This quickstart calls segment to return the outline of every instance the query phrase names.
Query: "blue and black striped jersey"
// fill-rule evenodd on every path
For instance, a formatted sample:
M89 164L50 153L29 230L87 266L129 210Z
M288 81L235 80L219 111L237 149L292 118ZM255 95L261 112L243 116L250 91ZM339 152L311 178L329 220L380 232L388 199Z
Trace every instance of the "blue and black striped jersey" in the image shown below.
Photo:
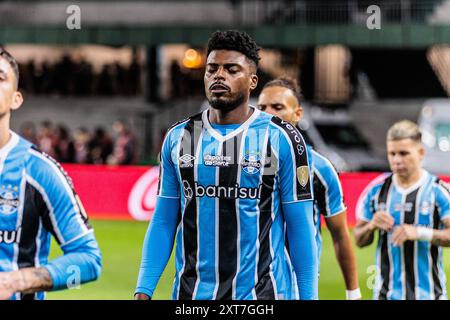
M446 284L446 279L442 263L442 248L434 245L427 241L406 241L402 246L394 246L392 240L393 231L387 232L380 230L376 254L376 263L378 267L374 292L374 299L389 300L422 300L447 299ZM407 189L402 188L397 184L393 175L385 174L377 178L367 190L357 208L358 219L365 221L371 221L375 212L380 211L385 211L391 215L395 222L394 227L403 224L408 224L436 229L443 228L443 220L450 218L450 192L447 185L436 177L425 171L420 180L415 184Z
M60 166L53 159L37 150L32 144L12 132L8 143L0 151L0 272L7 272L29 267L47 266L51 238L52 234L63 250L70 245L72 247L93 231L88 222L86 214L72 185L71 181ZM44 299L44 293L40 292L35 294L15 294L12 299Z
M286 239L285 225L281 204L285 203L312 200L312 191L306 146L300 133L292 125L268 114L254 109L252 116L241 125L212 125L208 119L208 110L178 123L168 131L162 147L160 181L158 195L164 197L179 198L181 207L180 219L176 235L176 272L173 291L173 299L298 299L296 279L285 245Z

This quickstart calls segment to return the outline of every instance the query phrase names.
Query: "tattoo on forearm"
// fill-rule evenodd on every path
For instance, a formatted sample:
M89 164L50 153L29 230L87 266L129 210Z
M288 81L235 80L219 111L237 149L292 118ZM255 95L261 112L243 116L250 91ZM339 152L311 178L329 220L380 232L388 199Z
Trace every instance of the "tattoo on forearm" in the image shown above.
M23 269L23 278L22 276L23 281L24 293L32 293L34 292L50 290L53 286L51 277L47 269L43 268L30 268L28 269Z

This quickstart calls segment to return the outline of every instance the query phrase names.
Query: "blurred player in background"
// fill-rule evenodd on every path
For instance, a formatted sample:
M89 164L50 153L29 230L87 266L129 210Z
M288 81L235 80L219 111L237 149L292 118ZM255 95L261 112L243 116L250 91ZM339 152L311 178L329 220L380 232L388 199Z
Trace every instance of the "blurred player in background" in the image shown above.
M19 74L17 62L10 54L0 48L0 299L44 299L44 291L76 287L81 283L97 279L101 270L101 255L92 229L88 223L86 214L69 178L58 164L47 155L41 152L33 145L10 130L11 111L16 110L22 105L23 97L18 90ZM65 254L49 262L48 257L52 234Z
M442 246L450 246L450 192L448 187L443 181L424 170L421 164L424 157L424 149L419 128L414 122L402 121L392 125L387 134L387 148L388 158L392 173L377 179L363 196L362 204L358 206L357 213L359 220L354 230L357 245L363 247L373 243L374 233L378 229L379 236L376 254L376 262L379 270L374 289L374 299L386 300L412 300L447 299L446 281L442 263Z
M160 183L156 208L144 242L143 256L136 292L136 299L147 299L151 297L168 260L176 236L176 272L172 297L178 299L317 299L317 251L313 218L313 204L306 148L301 134L291 125L248 105L250 92L256 88L258 80L256 73L259 60L258 46L246 33L235 31L218 32L209 39L206 69L204 79L206 95L211 107L203 112L176 124L168 131L161 152ZM287 235L290 243L290 256L285 248Z
M336 171L330 161L308 146L311 163L313 180L314 206L314 217L316 228L316 238L318 250L318 258L320 262L322 242L321 235L321 222L320 215L322 214L331 233L334 245L336 256L342 271L347 289L346 294L347 299L360 299L361 295L358 283L358 277L355 257L347 224L346 208L343 201L343 197L342 188ZM258 99L258 109L277 116L295 126L296 126L301 119L303 114L303 109L300 103L301 97L300 89L295 80L287 78L278 78L267 83L264 87Z

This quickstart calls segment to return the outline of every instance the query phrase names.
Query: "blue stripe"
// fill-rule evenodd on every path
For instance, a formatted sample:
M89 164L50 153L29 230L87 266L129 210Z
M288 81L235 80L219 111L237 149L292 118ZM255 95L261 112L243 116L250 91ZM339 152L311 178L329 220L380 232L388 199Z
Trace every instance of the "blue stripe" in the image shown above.
M402 262L402 258L401 247L392 245L392 231L388 236L388 245L391 253L392 261L393 272L392 279L392 291L388 295L387 299L397 300L401 300L403 295ZM395 209L395 204L402 203L402 195L397 191L395 187L392 187L390 197L390 201L387 205L390 213L393 217L395 221L395 226L401 225L401 212Z
M428 300L431 298L432 286L432 276L430 267L431 259L429 255L430 251L430 243L427 241L417 241L417 255L416 259L417 261L418 281L416 293L418 300ZM422 226L432 227L432 217L433 211L431 207L430 197L432 190L432 185L429 179L426 185L423 186L418 200L417 217L417 223ZM427 211L422 206L426 202L430 203Z
M213 298L216 283L215 264L215 245L216 241L215 234L215 198L205 197L198 198L200 211L198 209L199 217L199 269L198 280L199 282L195 299L209 300ZM218 150L219 145L218 141L211 137L205 129L202 144L202 156L198 159L200 166L197 180L199 184L204 186L216 184L216 166L204 166L203 156L208 155L216 155Z
M236 280L236 299L255 299L251 289L255 286L255 282L257 269L256 261L257 257L257 249L256 244L258 237L258 226L259 222L257 213L255 210L258 206L259 201L254 199L239 199L240 239L240 256L239 271ZM243 148L243 157L247 151L252 154L260 152L259 156L263 157L265 150L264 142L267 132L262 133L250 127L247 133ZM241 187L252 188L257 188L260 183L261 175L262 171L254 173L248 173L241 169L240 183Z

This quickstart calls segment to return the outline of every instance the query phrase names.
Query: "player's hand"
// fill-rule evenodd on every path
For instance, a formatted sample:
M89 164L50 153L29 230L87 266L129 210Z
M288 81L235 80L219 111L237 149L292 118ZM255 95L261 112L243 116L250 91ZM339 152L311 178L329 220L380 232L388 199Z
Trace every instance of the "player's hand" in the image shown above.
M387 213L383 211L377 211L374 215L372 221L374 227L380 229L380 230L389 231L393 228L394 224L394 220L392 216Z
M6 300L10 298L17 290L16 291L16 286L17 280L14 279L14 273L12 272L0 272L0 300Z
M152 300L151 297L145 294L141 293L136 293L134 296L134 300Z
M413 241L417 240L418 235L417 232L417 228L412 225L404 224L395 228L392 237L393 245L398 246L402 245L405 241L409 240Z

